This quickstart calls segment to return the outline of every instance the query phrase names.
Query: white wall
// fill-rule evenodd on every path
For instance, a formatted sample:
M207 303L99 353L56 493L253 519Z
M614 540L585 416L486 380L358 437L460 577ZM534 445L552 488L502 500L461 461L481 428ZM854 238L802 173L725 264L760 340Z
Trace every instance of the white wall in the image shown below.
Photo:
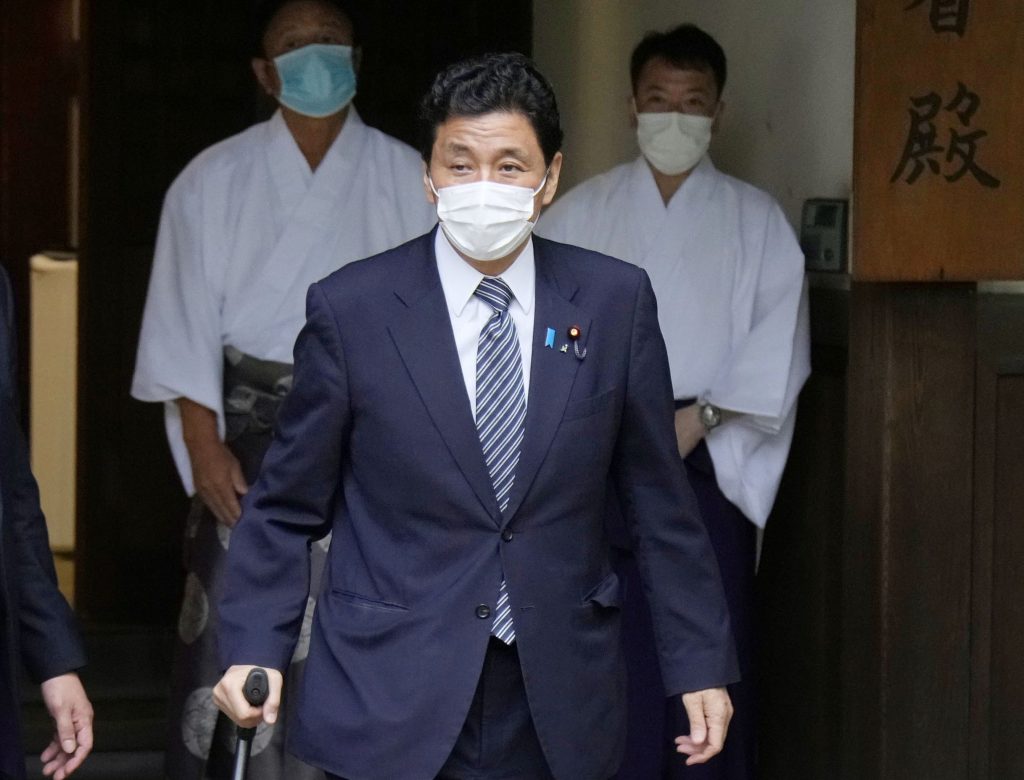
M664 30L683 22L693 22L714 36L727 52L729 75L723 96L727 107L711 151L718 167L769 191L780 201L794 225L798 223L802 202L809 197L849 197L852 177L855 0L534 0L534 59L556 88L566 134L563 190L638 153L627 115L629 92L628 59L633 47L647 30Z

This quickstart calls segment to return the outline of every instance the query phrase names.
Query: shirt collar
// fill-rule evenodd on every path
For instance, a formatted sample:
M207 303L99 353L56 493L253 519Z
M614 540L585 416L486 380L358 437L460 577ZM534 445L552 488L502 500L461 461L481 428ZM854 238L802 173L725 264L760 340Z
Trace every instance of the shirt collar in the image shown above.
M454 249L442 230L437 228L435 238L435 255L442 286L450 315L455 318L461 317L484 275L468 264ZM533 244L531 235L519 256L512 265L501 274L500 278L506 282L512 291L515 300L527 315L531 312L535 295L535 265Z

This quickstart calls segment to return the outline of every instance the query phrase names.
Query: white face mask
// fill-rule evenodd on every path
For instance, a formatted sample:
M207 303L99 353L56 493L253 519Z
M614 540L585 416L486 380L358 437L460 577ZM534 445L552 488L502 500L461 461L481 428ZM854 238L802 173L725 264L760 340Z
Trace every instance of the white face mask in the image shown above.
M486 181L455 185L436 190L431 179L430 186L437 198L437 212L442 230L456 249L474 260L487 261L503 258L516 249L533 231L534 198L545 186L547 175L536 189Z
M695 167L707 151L710 144L713 118L675 112L659 113L637 113L637 138L642 154L654 168L667 175L678 175Z

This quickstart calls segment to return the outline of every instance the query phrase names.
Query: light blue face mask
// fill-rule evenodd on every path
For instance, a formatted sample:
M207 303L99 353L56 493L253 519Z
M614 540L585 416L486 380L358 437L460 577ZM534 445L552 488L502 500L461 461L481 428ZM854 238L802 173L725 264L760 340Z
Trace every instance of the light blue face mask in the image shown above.
M339 111L349 104L356 93L356 79L352 61L352 46L321 44L311 44L278 56L274 61L281 85L278 102L301 115L318 118L329 116Z

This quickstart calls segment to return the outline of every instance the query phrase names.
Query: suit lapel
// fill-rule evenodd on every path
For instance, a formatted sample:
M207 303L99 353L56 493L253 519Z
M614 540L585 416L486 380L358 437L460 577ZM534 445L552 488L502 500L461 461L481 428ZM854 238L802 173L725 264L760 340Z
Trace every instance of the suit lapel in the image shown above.
M503 524L507 524L515 515L543 463L560 423L581 361L575 357L567 332L570 325L581 327L585 339L590 330L591 318L571 301L579 286L570 271L558 262L552 253L550 243L535 237L534 246L536 269L536 293L530 387L523 445L509 504L503 517ZM556 330L555 348L544 347L548 327ZM570 342L568 353L560 352L560 346Z
M395 293L405 307L398 307L398 315L389 327L391 336L430 416L456 462L486 511L497 524L500 516L491 480L487 470L463 379L449 316L440 282L433 250L436 229L421 239L420 251L411 258L409 273L397 281Z

